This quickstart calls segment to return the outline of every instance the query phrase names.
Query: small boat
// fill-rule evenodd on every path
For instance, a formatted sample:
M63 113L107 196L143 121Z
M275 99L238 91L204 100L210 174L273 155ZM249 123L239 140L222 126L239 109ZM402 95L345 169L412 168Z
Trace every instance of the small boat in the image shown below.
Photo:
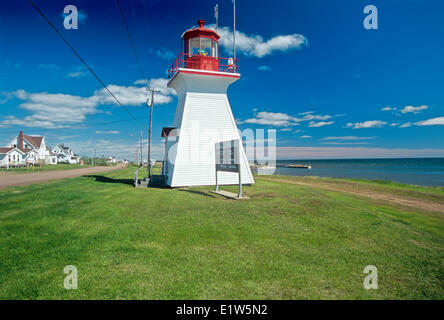
M306 165L302 164L289 164L284 166L287 168L295 168L306 169L310 169L312 168L310 164Z

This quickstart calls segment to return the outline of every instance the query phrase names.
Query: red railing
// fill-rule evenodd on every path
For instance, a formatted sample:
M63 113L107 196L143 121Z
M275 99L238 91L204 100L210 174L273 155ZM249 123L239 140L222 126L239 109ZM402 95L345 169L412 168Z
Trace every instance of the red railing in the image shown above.
M239 59L228 58L214 57L201 55L197 55L191 56L186 53L180 53L174 62L168 70L168 78L170 79L177 73L180 68L187 69L195 69L199 70L212 71L234 73L238 73L238 67Z

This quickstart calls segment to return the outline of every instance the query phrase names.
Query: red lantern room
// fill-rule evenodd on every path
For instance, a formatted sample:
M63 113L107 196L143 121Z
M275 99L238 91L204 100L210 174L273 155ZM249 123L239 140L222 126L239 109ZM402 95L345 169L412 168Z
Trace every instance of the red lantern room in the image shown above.
M184 32L182 36L183 43L182 44L183 51L169 70L169 77L171 78L181 69L189 69L222 72L238 73L237 60L235 61L231 58L220 58L218 42L221 37L214 31L204 27L205 21L201 19L198 22L198 27L190 29Z
M185 32L182 37L183 39L183 46L186 57L188 68L213 71L219 71L218 60L218 41L220 37L215 31L205 28L204 27L204 20L198 20L198 28L191 29Z

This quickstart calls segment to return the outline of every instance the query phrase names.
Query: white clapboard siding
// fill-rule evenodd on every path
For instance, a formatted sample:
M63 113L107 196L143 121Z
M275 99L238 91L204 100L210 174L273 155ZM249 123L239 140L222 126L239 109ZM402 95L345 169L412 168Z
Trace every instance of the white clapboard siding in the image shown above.
M169 155L168 185L173 187L186 186L215 185L215 143L228 140L239 139L239 134L226 93L227 86L237 79L205 75L180 74L168 85L178 91L178 102L174 124L178 129L179 136L175 143L170 140ZM243 148L241 148L240 160L241 164L241 176L243 184L253 184L254 180ZM237 184L239 180L238 174L229 172L218 172L218 180L221 185Z

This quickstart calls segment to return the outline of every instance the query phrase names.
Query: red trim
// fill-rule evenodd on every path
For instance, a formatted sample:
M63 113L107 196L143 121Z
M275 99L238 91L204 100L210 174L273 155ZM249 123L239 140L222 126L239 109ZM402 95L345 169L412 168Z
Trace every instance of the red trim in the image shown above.
M238 59L234 60L231 58L222 58L220 57L216 58L209 56L205 56L197 55L190 57L185 53L180 53L179 55L171 66L168 71L168 79L172 78L179 69L189 69L211 71L227 73L232 73L237 74L239 70L238 65Z
M177 74L182 73L190 74L205 75L215 76L233 78L240 78L240 75L230 74L224 74L208 72L201 72L197 71L185 70L182 69L178 71Z
M201 37L209 37L217 41L220 39L220 36L214 31L210 29L207 29L203 28L201 29L192 29L185 32L183 36L184 40L189 40L190 38Z

